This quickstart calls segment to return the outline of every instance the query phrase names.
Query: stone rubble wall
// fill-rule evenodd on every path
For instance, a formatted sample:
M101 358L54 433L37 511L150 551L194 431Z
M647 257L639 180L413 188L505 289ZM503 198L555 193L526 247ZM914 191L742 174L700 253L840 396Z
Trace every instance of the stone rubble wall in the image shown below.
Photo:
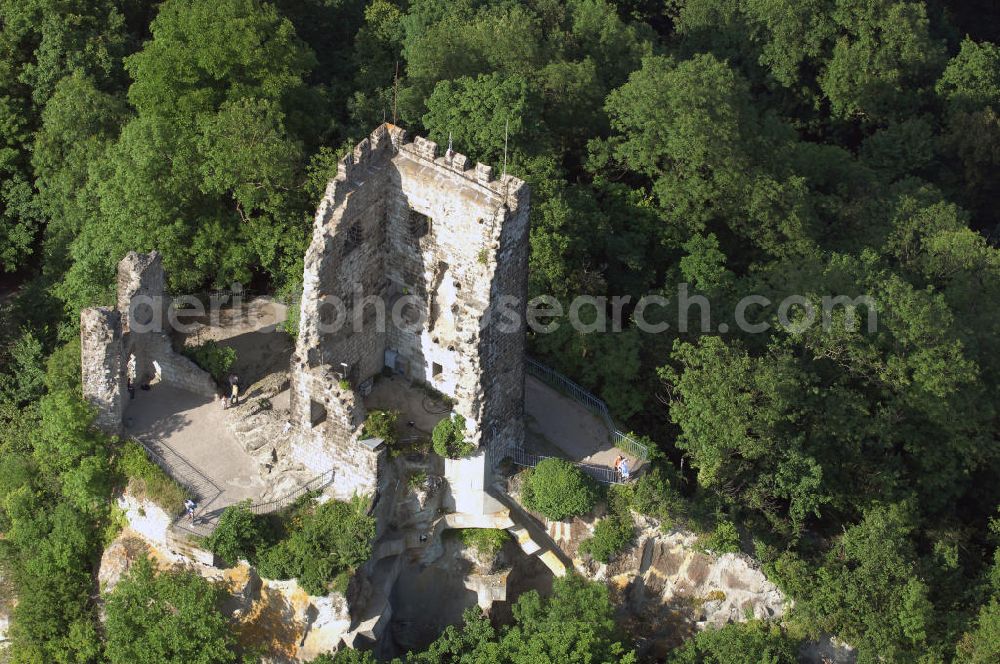
M635 515L636 535L632 545L608 564L601 564L578 552L580 544L592 534L599 517L576 518L563 521L540 520L548 534L573 561L575 570L591 579L606 581L621 594L621 601L632 616L639 620L656 616L670 609L678 623L694 628L719 627L731 622L744 622L748 616L763 619L781 619L789 603L779 588L767 578L756 563L747 556L729 553L720 555L699 548L697 535L689 531L675 530L664 532L654 520Z
M153 363L155 372L163 383L207 397L214 397L221 393L212 377L189 358L174 351L171 340L164 334L149 334L145 342L146 349L150 356L154 358Z

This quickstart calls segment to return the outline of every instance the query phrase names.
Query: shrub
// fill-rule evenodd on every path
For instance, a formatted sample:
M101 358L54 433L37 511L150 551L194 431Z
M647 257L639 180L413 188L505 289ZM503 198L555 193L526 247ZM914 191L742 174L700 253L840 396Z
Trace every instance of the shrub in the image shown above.
M799 641L784 633L779 625L757 620L753 620L743 623L732 623L719 628L711 628L697 633L672 652L668 660L669 664L700 664L714 662L767 662L775 664L792 664L798 661Z
M522 496L523 503L530 509L539 512L549 519L560 520L573 516L585 514L592 510L597 500L597 489L592 479L587 476L578 468L566 460L554 458L548 458L540 462L528 475L525 481Z
M472 453L476 449L473 445L465 440L464 436L466 420L462 415L454 415L438 422L432 433L432 444L434 450L439 456L454 459L465 457Z
M254 562L258 550L263 547L264 541L261 525L250 509L250 500L226 507L220 518L217 527L205 541L206 546L216 555L228 564L233 565L243 558Z
M214 341L210 340L198 346L185 348L184 353L209 374L219 383L223 383L230 369L237 359L237 351L229 346L221 346Z
M387 446L392 447L397 443L397 436L396 427L400 413L396 411L372 410L368 414L363 427L362 435L366 438L380 438L384 440Z
M150 560L140 559L109 595L106 602L107 626L107 660L113 664L140 662L210 662L218 664L235 663L239 661L233 632L218 607L223 597L223 591L193 571L156 572ZM65 661L90 661L81 659L66 659Z
M302 518L300 527L276 545L259 555L258 568L263 577L280 579L296 578L302 588L314 595L326 594L333 587L339 576L350 572L369 557L375 532L375 520L365 514L364 505L360 500L352 503L330 501L316 507L312 514ZM341 578L339 586L345 582Z
M508 536L507 532L501 529L487 528L467 528L460 531L460 536L463 542L466 546L477 550L482 554L489 556L494 556L501 550Z
M174 515L181 513L188 494L186 490L149 459L144 448L137 441L131 440L125 443L118 461L118 471L129 480L129 491L138 498L147 498L161 507L169 514Z
M741 551L739 534L734 523L727 520L719 520L713 533L703 539L701 543L703 548L718 554L729 553L737 553Z
M634 527L630 518L616 516L612 516L602 520L596 525L593 536L583 541L580 547L580 551L588 554L596 560L602 563L608 563L620 552L630 544L634 536Z
M428 477L427 473L423 471L419 471L412 474L408 479L408 486L412 489L417 489L426 484Z
M675 487L679 484L679 478L670 468L657 466L648 472L642 474L636 481L611 487L609 494L609 505L611 511L623 517L631 510L660 521L663 528L669 528L676 519L685 517L687 510L685 500Z

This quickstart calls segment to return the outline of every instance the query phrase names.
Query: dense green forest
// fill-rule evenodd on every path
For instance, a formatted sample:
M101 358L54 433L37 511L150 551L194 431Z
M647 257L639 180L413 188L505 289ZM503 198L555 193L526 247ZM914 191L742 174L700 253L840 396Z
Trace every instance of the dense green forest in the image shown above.
M482 161L499 164L509 130L508 169L532 187L530 286L532 295L675 295L681 281L725 312L750 293L769 298L869 295L879 316L876 329L772 327L764 333L697 331L577 333L569 326L530 338L532 352L600 395L633 431L656 442L660 487L642 503L693 523L736 526L740 545L796 601L783 632L754 623L700 636L676 652L676 662L790 662L791 640L832 632L858 648L860 662L994 662L1000 659L1000 8L989 0L566 0L0 0L0 456L0 561L18 599L11 635L14 662L143 662L123 632L108 638L97 617L94 567L115 520L107 498L120 478L113 444L93 431L79 392L78 310L111 300L115 265L127 250L160 250L175 293L240 282L288 296L298 291L314 208L343 151L387 118ZM621 652L600 597L583 599L587 612L560 609L558 593L549 606L535 596L522 609L537 634L509 637L476 619L445 634L425 661L618 661ZM108 608L109 622L154 625L133 614L146 592L203 600L192 578L162 581L144 573ZM162 661L234 662L225 631L209 617L198 627L206 645ZM593 656L554 642L569 616L585 616L574 628Z

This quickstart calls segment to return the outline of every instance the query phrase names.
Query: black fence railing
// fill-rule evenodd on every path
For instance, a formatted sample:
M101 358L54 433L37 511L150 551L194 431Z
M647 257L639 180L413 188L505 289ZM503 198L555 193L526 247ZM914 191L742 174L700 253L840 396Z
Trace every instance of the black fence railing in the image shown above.
M271 513L287 507L307 493L322 491L334 481L335 470L331 469L317 476L281 497L270 501L250 505L250 511L257 515Z
M621 484L626 481L616 469L598 465L570 462L586 474L598 482L606 484ZM530 453L521 448L511 447L505 453L515 465L526 467L536 467L543 459L554 458Z
M208 504L222 493L221 489L210 479L199 471L181 455L164 443L148 441L138 437L133 438L143 447L148 457L168 475L188 491L193 499L200 504Z

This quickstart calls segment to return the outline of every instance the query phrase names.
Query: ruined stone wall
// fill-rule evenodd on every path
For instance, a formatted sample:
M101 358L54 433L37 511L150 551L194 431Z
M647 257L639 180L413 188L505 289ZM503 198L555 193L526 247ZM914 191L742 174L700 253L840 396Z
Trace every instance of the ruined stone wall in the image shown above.
M515 309L504 311L493 308L493 322L483 328L482 337L479 347L481 365L484 369L481 375L481 384L484 397L483 426L486 445L522 446L524 438L524 359L526 351L526 336L525 305L527 298L529 211L528 190L522 187L517 194L519 200L504 222L496 251L496 260L490 263L493 269L491 283L490 302L496 307L514 301L523 303Z
M105 307L96 307L81 311L81 353L82 387L85 398L98 409L96 423L99 428L112 434L120 433L124 409L125 375L123 365L123 347L120 316L117 310Z
M164 273L160 253L154 252L147 254L129 252L118 265L118 297L117 308L98 307L81 310L81 342L82 386L84 398L98 408L97 424L102 430L115 435L120 434L127 401L126 385L130 379L136 388L157 378L164 383L211 398L218 391L212 378L187 357L174 352L170 334L169 298L166 294Z
M403 130L384 124L343 160L318 209L311 243L305 262L299 336L292 369L292 413L302 440L297 456L309 465L355 461L352 469L343 468L344 492L353 489L357 479L370 473L372 464L357 447L364 411L358 398L349 407L329 386L345 375L353 388L379 372L394 357L392 369L456 399L455 410L467 420L467 437L478 446L489 441L482 434L488 429L519 444L522 439L524 312L527 278L528 191L524 183L508 175L496 180L491 168L449 151L441 156L437 144L419 137L408 143ZM501 296L516 296L520 324L501 336L489 323ZM380 299L385 304L384 321L371 309L364 309L364 325L358 329L351 311L365 297ZM329 330L330 323L346 312L324 303L329 296L346 305L349 329ZM323 412L327 420L318 427L316 414Z

